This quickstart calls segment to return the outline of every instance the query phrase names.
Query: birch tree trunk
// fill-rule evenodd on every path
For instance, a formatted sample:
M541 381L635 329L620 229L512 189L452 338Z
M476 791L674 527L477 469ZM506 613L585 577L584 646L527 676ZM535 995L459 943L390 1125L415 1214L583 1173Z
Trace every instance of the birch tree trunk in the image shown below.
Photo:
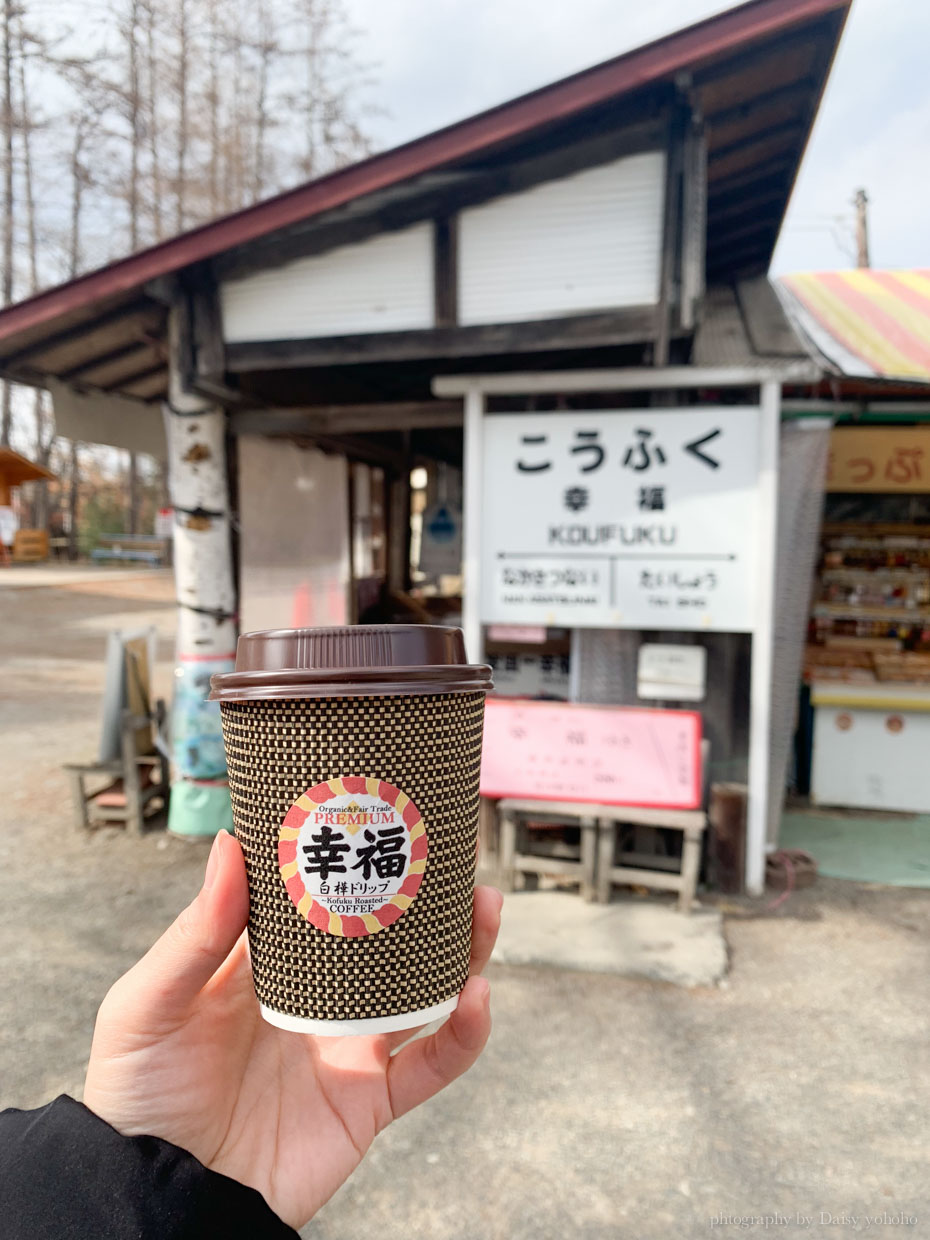
M178 619L175 694L172 713L173 778L168 826L173 833L186 836L215 835L219 829L232 829L231 812L218 704L206 701L211 675L233 670L237 635L225 445L225 414L222 408L182 388L178 361L187 319L180 304L172 308L170 324L170 398L165 410L169 465L169 485L174 511L174 560Z

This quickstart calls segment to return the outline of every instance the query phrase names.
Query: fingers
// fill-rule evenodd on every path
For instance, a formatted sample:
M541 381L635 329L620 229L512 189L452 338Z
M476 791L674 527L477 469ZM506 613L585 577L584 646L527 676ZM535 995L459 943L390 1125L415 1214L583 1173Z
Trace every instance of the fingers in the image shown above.
M226 832L220 832L214 841L201 891L142 959L117 984L115 998L131 1007L137 1027L164 1026L183 1018L192 1002L232 951L240 937L248 919L248 892L244 862L238 842Z
M469 976L480 974L488 963L499 931L503 896L496 888L488 886L480 886L475 889L474 895L472 933L469 967Z
M474 976L482 973L490 958L499 929L503 895L495 888L488 886L475 887L473 902L472 932L468 976ZM414 1037L424 1026L385 1035L388 1049L392 1051Z
M433 1036L411 1042L390 1059L387 1070L387 1083L393 1118L398 1118L437 1093L470 1068L477 1059L486 1044L491 1028L488 981L479 977L471 977L461 993L457 1007L446 1023Z

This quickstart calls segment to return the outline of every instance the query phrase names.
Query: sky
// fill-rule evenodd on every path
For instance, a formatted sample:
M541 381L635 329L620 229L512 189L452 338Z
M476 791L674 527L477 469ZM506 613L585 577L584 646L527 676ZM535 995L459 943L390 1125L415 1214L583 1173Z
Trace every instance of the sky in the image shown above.
M855 0L776 250L771 274L854 266L852 197L859 186L868 192L871 259L873 267L930 267L930 4L925 0ZM359 57L374 64L378 98L385 111L368 122L380 150L390 147L565 76L733 6L699 0L459 0L345 0L350 18L359 32Z

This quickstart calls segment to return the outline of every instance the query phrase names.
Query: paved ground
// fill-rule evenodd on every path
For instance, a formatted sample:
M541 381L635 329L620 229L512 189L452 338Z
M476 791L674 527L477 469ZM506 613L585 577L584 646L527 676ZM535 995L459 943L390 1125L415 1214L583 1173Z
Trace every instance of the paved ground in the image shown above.
M468 1078L384 1134L361 1170L305 1231L312 1240L348 1240L375 1233L387 1240L676 1240L714 1233L930 1236L930 1056L928 1052L930 892L866 888L829 879L770 914L741 901L724 901L731 967L724 986L692 989L598 973L493 965L495 1029L486 1057ZM110 981L130 964L198 887L205 849L154 833L132 842L113 830L82 838L72 832L60 762L94 750L106 627L152 621L162 634L161 689L170 686L170 581L162 574L22 589L0 583L0 992L5 998L0 1036L0 1105L36 1105L63 1089L79 1094L95 1008ZM715 1216L777 1215L777 1224L710 1227ZM916 1224L865 1225L865 1218L903 1210Z

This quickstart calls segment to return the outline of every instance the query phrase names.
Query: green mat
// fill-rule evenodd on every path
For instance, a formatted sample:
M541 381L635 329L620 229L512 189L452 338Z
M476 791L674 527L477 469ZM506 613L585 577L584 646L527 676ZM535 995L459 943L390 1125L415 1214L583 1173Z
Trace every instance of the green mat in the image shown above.
M782 817L779 847L804 849L816 859L820 873L826 876L859 881L918 888L930 888L930 815L880 817L788 811Z

